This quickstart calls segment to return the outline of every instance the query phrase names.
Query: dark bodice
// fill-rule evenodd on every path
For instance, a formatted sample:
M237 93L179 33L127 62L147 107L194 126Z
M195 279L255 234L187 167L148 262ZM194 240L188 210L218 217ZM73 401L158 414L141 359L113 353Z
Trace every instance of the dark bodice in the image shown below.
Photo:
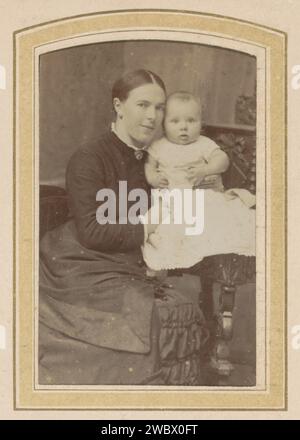
M127 182L127 195L133 188L145 189L149 195L149 187L144 176L144 165L146 152L141 160L136 159L135 151L124 143L113 133L109 132L96 141L78 150L72 157L67 168L66 179L66 187L69 199L71 213L74 218L79 240L82 245L88 248L101 251L112 251L121 252L137 248L143 243L144 235L143 224L123 224L119 224L119 181ZM96 200L96 193L102 189L112 189L116 195L116 224L109 224L101 225L97 222L96 215L97 208L103 203ZM134 202L132 201L127 203L129 209Z

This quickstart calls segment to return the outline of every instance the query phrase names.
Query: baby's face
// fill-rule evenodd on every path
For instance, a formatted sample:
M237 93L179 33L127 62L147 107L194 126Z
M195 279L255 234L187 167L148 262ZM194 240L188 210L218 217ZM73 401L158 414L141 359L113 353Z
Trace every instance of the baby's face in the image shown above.
M193 101L182 101L173 99L167 105L164 125L166 136L170 142L182 145L190 144L195 141L199 137L201 129L201 111L197 102Z

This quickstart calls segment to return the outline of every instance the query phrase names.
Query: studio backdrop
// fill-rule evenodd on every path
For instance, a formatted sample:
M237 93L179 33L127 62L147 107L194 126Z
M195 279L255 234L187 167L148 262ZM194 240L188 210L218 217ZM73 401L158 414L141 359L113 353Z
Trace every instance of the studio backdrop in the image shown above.
M74 47L47 53L40 56L40 182L64 187L65 169L71 154L83 144L96 138L104 132L114 118L111 99L111 89L114 82L127 71L142 68L151 70L161 76L165 82L168 94L178 90L186 90L200 96L202 101L204 123L210 125L234 125L250 121L241 121L237 106L239 97L254 97L256 86L256 59L248 54L218 47L180 42L158 41L125 41L119 42L100 43Z

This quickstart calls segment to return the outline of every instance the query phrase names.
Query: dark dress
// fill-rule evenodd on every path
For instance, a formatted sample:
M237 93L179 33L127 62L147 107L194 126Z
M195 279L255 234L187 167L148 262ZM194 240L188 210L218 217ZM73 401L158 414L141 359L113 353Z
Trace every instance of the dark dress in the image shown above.
M63 225L47 233L42 240L40 248L39 353L39 384L68 384L146 384L195 385L201 383L201 352L207 336L202 313L195 301L173 288L159 285L158 281L147 277L140 248L144 238L143 224L114 224L100 225L96 219L96 211L100 204L96 200L96 193L102 188L111 188L118 194L119 181L126 181L128 190L140 188L150 191L144 176L144 159L137 160L133 151L113 133L109 132L96 142L78 150L71 158L66 175L66 186L73 218Z

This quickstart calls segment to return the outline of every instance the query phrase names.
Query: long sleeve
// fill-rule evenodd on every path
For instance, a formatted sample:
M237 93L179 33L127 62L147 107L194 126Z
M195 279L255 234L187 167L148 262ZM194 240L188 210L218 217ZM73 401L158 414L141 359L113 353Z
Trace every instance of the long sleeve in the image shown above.
M85 247L101 251L125 251L139 247L143 243L144 237L144 228L142 224L118 224L118 218L116 224L99 224L96 217L97 210L101 203L96 201L96 195L99 190L111 187L114 183L116 186L117 180L121 180L108 158L95 153L88 149L80 149L72 157L67 168L66 181L66 185L69 198L70 208L74 218L79 240Z

